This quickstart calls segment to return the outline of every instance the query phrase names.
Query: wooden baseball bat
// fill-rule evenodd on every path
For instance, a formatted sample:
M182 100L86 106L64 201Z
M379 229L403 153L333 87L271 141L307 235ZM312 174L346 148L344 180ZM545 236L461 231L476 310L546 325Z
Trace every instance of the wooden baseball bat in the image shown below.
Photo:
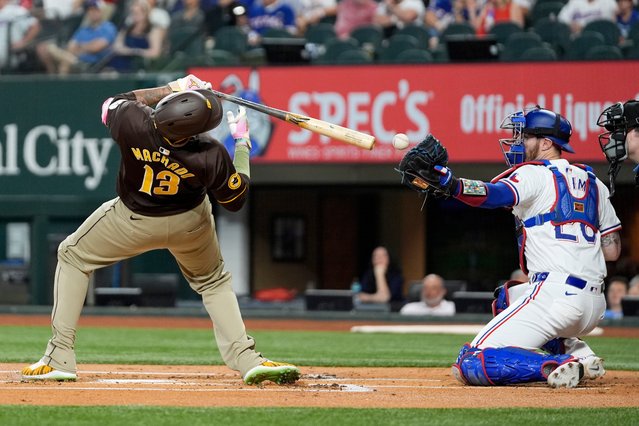
M212 93L218 97L236 104L244 106L293 124L310 131L316 133L368 150L372 150L375 142L375 137L368 134L343 127L321 120L271 107L250 101L231 95L211 89Z

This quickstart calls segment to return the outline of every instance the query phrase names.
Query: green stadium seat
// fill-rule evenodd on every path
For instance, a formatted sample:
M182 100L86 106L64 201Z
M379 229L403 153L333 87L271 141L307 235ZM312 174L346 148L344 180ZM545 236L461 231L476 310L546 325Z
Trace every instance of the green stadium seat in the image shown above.
M326 49L323 55L322 55L314 61L319 64L333 64L337 62L337 58L342 52L359 48L358 42L354 38L342 39L337 38L328 40L325 46Z
M534 5L529 13L529 18L532 25L542 18L548 18L555 19L563 7L565 3L561 1L547 1L539 3L538 2Z
M582 31L591 31L600 33L604 38L604 42L609 45L614 46L618 46L621 40L621 33L616 23L608 20L596 20L592 21L585 25Z
M521 61L557 61L558 56L554 49L546 46L539 47L533 47L525 50L521 55L519 59Z
M395 63L411 64L424 63L430 63L434 62L433 56L429 51L421 49L410 48L402 51L393 59Z
M430 40L432 36L428 29L426 27L418 25L407 25L402 28L398 29L393 35L402 34L407 34L416 37L418 40L420 48L428 48Z
M604 45L595 46L587 50L585 57L586 60L619 60L623 59L623 55L620 48L616 46Z
M566 60L584 60L589 49L595 46L605 45L604 37L599 32L582 31L582 33L571 41L563 58Z
M309 43L321 44L325 44L329 40L337 37L333 24L320 22L318 23L307 27L304 36Z
M236 26L224 26L217 30L215 34L215 50L223 50L234 54L240 56L248 49L248 39L246 33Z
M532 30L540 36L543 42L547 43L561 56L565 53L570 43L571 35L571 30L568 25L550 18L542 18L533 25Z
M366 25L355 28L351 33L350 37L358 41L360 47L369 52L374 53L378 52L384 39L384 34L382 28L376 25Z
M370 53L361 49L353 49L349 50L346 50L340 53L337 57L335 63L338 64L367 64L373 61Z
M489 30L489 34L494 35L498 43L505 44L509 36L515 33L523 32L524 31L521 26L513 22L498 22Z
M387 44L381 49L378 58L378 62L383 63L391 63L395 62L395 57L404 50L413 49L419 49L419 40L413 36L406 34L396 34L387 40Z
M522 54L528 49L538 47L542 47L543 43L540 36L533 32L513 33L507 40L502 51L501 51L499 59L505 62L519 61Z

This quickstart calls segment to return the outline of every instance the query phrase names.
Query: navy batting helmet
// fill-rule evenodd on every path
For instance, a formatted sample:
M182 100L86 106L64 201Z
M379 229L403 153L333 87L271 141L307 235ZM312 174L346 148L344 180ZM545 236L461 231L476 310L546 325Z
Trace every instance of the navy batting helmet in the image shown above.
M222 109L218 99L212 95L206 96L198 91L185 91L168 95L159 102L151 115L155 126L160 134L170 142L175 143L215 128L220 124L222 116Z

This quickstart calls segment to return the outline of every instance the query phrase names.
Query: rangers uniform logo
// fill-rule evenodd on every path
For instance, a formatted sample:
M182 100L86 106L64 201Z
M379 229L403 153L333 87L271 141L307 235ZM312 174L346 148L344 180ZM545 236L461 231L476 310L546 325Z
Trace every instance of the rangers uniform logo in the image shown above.
M240 187L241 183L241 178L239 174L235 173L229 177L228 182L228 187L233 190L234 190Z
M575 212L583 213L585 209L584 208L584 203L578 202L574 202L573 204L573 208Z

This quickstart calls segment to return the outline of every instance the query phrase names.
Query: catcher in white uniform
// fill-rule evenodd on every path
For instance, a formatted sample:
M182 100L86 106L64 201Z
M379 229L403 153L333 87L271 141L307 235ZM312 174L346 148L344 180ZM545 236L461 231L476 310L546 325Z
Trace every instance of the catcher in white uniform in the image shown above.
M486 208L511 207L517 224L521 268L530 278L528 283L511 282L497 289L494 307L495 316L477 335L471 343L463 346L453 367L453 373L458 380L468 385L501 385L545 381L552 387L576 387L582 378L597 378L604 374L603 362L579 337L587 334L595 328L605 311L603 281L606 275L606 261L615 261L620 255L620 222L610 202L608 189L593 173L590 167L569 162L561 158L562 151L575 152L569 143L573 127L563 116L538 107L527 111L519 111L507 116L500 128L512 130L513 138L499 140L510 169L488 182L456 178L447 166L447 154L439 142L431 136L407 153L399 167L403 183L418 191L453 197L471 206Z

